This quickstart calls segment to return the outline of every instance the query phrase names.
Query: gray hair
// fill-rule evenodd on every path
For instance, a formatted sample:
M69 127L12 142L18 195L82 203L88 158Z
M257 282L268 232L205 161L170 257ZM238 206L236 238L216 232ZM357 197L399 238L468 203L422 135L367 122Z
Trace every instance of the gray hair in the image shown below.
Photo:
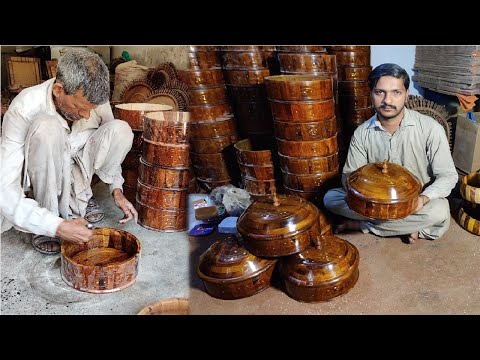
M90 104L99 105L109 101L110 93L110 85L109 72L107 66L98 55L82 48L75 48L67 50L64 56L59 60L57 68L56 81L62 83L66 94L71 95L82 89L85 97Z

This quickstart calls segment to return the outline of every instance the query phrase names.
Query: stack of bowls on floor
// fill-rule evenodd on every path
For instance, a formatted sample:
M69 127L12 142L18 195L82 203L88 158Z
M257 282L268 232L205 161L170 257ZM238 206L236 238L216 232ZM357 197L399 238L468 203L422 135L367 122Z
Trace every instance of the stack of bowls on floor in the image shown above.
M137 182L143 139L143 115L149 112L168 111L172 111L172 106L160 104L138 103L125 103L115 105L115 118L125 121L129 124L132 129L134 136L133 144L131 149L127 154L122 164L122 175L125 181L123 185L123 192L126 198L134 205L136 197Z
M224 73L235 116L237 120L239 134L242 139L249 138L255 148L269 148L273 141L273 127L272 120L265 94L264 77L271 75L270 66L273 59L274 61L274 46L224 46L221 48Z
M459 224L466 230L476 235L480 235L480 173L476 172L464 176L461 181L460 186L460 191L461 195L464 200L463 205L459 210L458 217Z
M271 283L272 267L280 257L280 271L286 293L296 300L304 302L326 301L345 293L353 287L358 278L359 253L357 249L346 241L329 234L329 228L323 228L318 209L315 205L297 196L285 195L274 195L263 197L252 203L238 219L237 228L240 234L232 246L232 240L218 240L200 258L197 273L204 283L207 291L211 296L223 299L235 299L253 295L269 287Z
M178 71L179 78L189 86L190 105L189 109L191 116L190 128L191 157L193 168L198 183L205 191L210 191L217 187L231 183L230 170L231 165L228 156L223 150L238 140L236 126L236 122L231 113L231 108L228 102L224 80L221 68L220 52L214 46L190 46L188 54L191 68L187 70Z
M335 102L333 96L333 82L332 77L326 77L303 75L280 75L266 78L267 94L270 101L275 127L275 132L283 179L283 183L286 193L300 196L319 205L323 195L321 190L326 190L326 182L337 177L339 169L338 160L337 129L335 115Z
M235 148L237 157L237 161L239 165L244 187L246 191L250 194L253 199L264 196L271 195L276 193L276 184L274 166L272 159L272 150L255 150L253 147L250 139L245 139L235 143Z
M345 134L348 139L347 148L353 131L361 124L375 114L375 112L371 104L370 93L367 80L372 68L370 65L370 46L328 46L328 52L336 56L338 83L338 105L340 112L340 116L344 122Z
M187 190L189 179L189 168L190 164L189 151L189 112L174 112L155 112L146 114L144 119L143 144L142 156L140 160L140 172L137 187L137 196L136 203L139 216L138 221L143 227L153 230L169 232L186 230L187 221Z

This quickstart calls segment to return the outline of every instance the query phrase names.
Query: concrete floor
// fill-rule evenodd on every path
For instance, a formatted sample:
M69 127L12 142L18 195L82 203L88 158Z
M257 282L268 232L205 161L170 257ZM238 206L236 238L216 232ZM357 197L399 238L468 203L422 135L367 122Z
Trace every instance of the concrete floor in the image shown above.
M337 236L350 242L356 246L360 254L360 274L358 282L347 294L322 303L303 303L295 301L282 291L282 286L278 278L271 287L258 294L247 298L235 300L222 300L211 297L206 293L202 283L195 272L200 255L216 240L220 239L225 234L213 234L206 237L190 237L191 276L190 307L190 314L303 314L307 315L334 314L480 314L480 239L459 226L452 216L449 231L442 237L434 241L421 239L410 245L403 243L399 237L384 238L362 233L344 233ZM453 210L458 206L458 200L450 203Z
M31 235L11 229L1 235L1 314L104 314L135 315L143 308L162 299L178 297L185 298L189 294L188 277L188 242L186 232L166 233L148 230L132 222L122 225L118 224L118 220L124 215L114 204L106 185L100 182L94 188L94 193L99 203L106 211L105 219L95 225L99 227L111 227L123 229L133 234L140 240L142 248L140 258L138 275L135 283L129 287L120 291L108 294L94 294L78 291L70 287L60 278L60 255L44 255L34 249L31 244Z

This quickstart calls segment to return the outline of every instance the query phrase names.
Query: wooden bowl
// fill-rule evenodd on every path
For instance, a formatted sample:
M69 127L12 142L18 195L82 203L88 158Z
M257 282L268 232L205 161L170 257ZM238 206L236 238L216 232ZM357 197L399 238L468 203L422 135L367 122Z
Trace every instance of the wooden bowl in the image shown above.
M337 73L337 67L336 56L322 53L279 53L278 56L281 70L291 72L322 72Z
M262 84L246 86L232 85L226 85L231 95L232 100L238 103L245 102L258 102L263 103L267 101L265 86L266 85L262 83Z
M333 98L332 99L313 101L288 101L270 100L271 109L275 120L288 121L302 122L323 121L331 118L335 116L335 102Z
M238 51L242 52L249 51L247 52L254 51L275 51L275 46L271 46L263 45L265 46L245 45L228 45L226 46L222 46L221 45L220 50L225 52L230 51Z
M78 290L91 293L110 293L124 289L135 282L138 271L138 264L141 248L139 240L132 234L125 231L111 228L96 228L94 232L93 239L86 243L79 244L63 241L61 247L61 277L70 286Z
M331 118L323 121L309 122L285 122L278 120L275 121L275 134L277 138L285 140L295 141L321 140L335 136L337 133L337 120L335 116Z
M266 56L266 52L254 51L228 51L222 53L223 63L223 68L229 70L268 69L268 56Z
M216 86L200 88L194 88L189 90L189 94L190 106L207 105L219 104L227 102L226 88L223 84L222 86Z
M250 178L258 180L270 180L274 179L274 169L273 165L246 165L239 163L240 172L242 177Z
M307 201L296 196L286 195L276 195L272 196L266 196L252 203L240 216L237 222L237 229L243 237L246 249L256 256L277 257L284 256L299 252L307 248L313 239L320 235L319 223L318 218L319 212L316 206Z
M134 130L143 130L143 125L144 115L149 112L170 111L174 108L168 105L160 104L138 103L125 103L121 104L115 105L115 118L126 121L130 126Z
M465 202L459 211L458 216L458 221L460 226L471 233L476 235L480 235L480 207L476 206L476 204L468 203Z
M148 140L144 140L143 145L142 157L145 162L151 165L167 167L186 168L190 167L189 146L188 144L168 144L159 142L155 142Z
M233 116L224 116L226 117L221 117L213 121L198 122L194 122L190 124L190 134L192 139L209 138L223 136L231 136L237 134L236 122Z
M210 86L219 86L224 85L223 73L221 69L201 70L191 69L193 70L178 70L178 78L184 83L191 88L194 88Z
M238 162L245 165L268 166L272 165L272 150L258 150L254 148L252 143L249 139L245 139L239 141L235 143L234 147L236 151L237 157Z
M341 95L362 96L370 96L370 90L367 81L339 81L337 82L338 86L338 93L341 97Z
M142 159L139 160L138 174L139 180L144 183L159 188L170 188L183 189L187 188L190 180L190 170L187 168L177 168L156 166L149 164Z
M136 203L136 207L138 214L138 224L148 229L163 232L174 232L185 231L187 227L187 213L185 209L178 209L174 210L168 209L161 209L153 208L141 203L137 199Z
M299 253L281 259L280 267L280 271L284 281L287 294L297 301L306 302L315 302L328 301L346 293L356 284L359 276L359 253L355 246L350 243L335 236L324 235L319 238L314 246L311 246Z
M343 113L349 113L353 111L353 110L357 110L367 108L372 108L371 100L371 96L359 96L343 95L339 95L338 99L338 103Z
M195 69L198 70L202 69L221 68L221 62L220 53L217 51L192 51L187 53L188 61L191 69Z
M337 66L347 65L354 66L370 66L370 51L335 51L334 53L336 57Z
M226 84L235 85L256 85L264 83L264 78L270 76L270 69L259 69L257 70L224 70Z
M378 162L367 164L348 175L346 182L347 194L346 201L350 208L359 214L371 219L386 220L402 219L413 213L417 204L417 199L420 194L422 187L421 183L416 176L411 173L408 169L398 164L390 163L385 160L384 162Z
M152 112L145 115L144 120L143 138L150 141L172 144L184 144L189 142L189 130L190 112L184 112L170 111L168 112Z
M282 170L283 182L284 186L294 190L311 191L318 191L324 188L324 187L329 180L335 177L339 174L339 169L337 168L332 171L327 173L311 174L306 175L302 174L301 175L289 173Z
M321 140L313 141L290 141L279 139L277 137L277 142L278 150L279 154L292 157L304 158L319 157L332 155L338 152L337 135L333 136L333 137Z
M205 46L193 45L189 45L188 47L188 51L191 52L214 52L219 51L219 48L216 46Z
M462 198L472 203L480 204L480 173L476 172L467 175L462 178L460 185L460 191Z
M185 298L171 298L158 301L142 309L137 315L189 315L189 300Z
M307 100L317 100L330 99L334 97L333 92L333 79L330 77L326 77L303 75L276 75L265 78L265 84L268 98L274 100L302 101Z
M248 252L243 245L240 237L229 236L225 239L219 240L210 246L205 253L201 255L199 263L197 267L197 274L203 282L208 295L218 298L227 300L244 298L258 293L269 287L271 283L271 278L275 264L278 260L260 258Z
M192 122L199 122L209 120L213 120L223 118L225 118L225 116L229 116L232 112L230 105L227 102L222 104L210 105L190 106L189 109Z
M326 47L325 46L307 45L297 45L295 46L276 46L276 50L279 52L291 52L295 53L302 52L310 53L314 52L318 52L322 53L327 51Z
M313 157L305 158L291 157L280 154L279 155L280 164L283 171L293 174L305 175L309 174L326 173L333 171L339 167L338 156L338 152L331 155L320 157Z
M190 142L191 146L193 152L200 154L204 154L221 153L223 149L224 149L238 141L237 135L233 135L229 136L225 136L213 137L209 139L205 139L201 138L194 139L192 138Z
M144 183L139 180L137 182L137 188L136 201L144 205L155 209L168 210L185 210L187 202L187 193L186 189L177 189L173 188L167 189L158 188Z
M336 46L328 46L328 50L331 51L335 52L340 51L345 51L364 52L370 52L370 46L347 45L338 45Z
M258 180L254 178L246 177L242 177L246 191L251 195L257 196L261 196L272 195L276 193L276 187L274 179L262 180Z
M343 81L367 81L368 77L372 70L372 66L350 66L340 65L337 70L338 80Z

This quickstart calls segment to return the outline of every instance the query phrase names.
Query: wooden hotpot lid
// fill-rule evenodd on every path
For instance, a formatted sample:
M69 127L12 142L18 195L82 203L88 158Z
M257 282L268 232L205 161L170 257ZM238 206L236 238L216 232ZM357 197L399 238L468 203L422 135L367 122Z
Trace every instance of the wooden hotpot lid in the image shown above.
M260 258L250 253L244 248L242 240L240 236L229 236L225 239L222 239L217 241L209 247L205 253L201 255L197 271L198 274L202 280L212 281L239 280L253 277L276 263L277 259L270 259Z
M379 203L391 204L405 201L417 198L421 190L422 186L418 178L414 175L406 168L400 165L385 161L383 162L378 162L367 164L353 172L348 176L346 184L349 191L358 198L367 201L373 201Z
M317 207L311 203L297 196L287 195L271 195L260 198L249 206L239 218L237 222L237 229L242 235L250 238L263 239L273 239L289 237L293 236L309 229L318 219L319 212Z

